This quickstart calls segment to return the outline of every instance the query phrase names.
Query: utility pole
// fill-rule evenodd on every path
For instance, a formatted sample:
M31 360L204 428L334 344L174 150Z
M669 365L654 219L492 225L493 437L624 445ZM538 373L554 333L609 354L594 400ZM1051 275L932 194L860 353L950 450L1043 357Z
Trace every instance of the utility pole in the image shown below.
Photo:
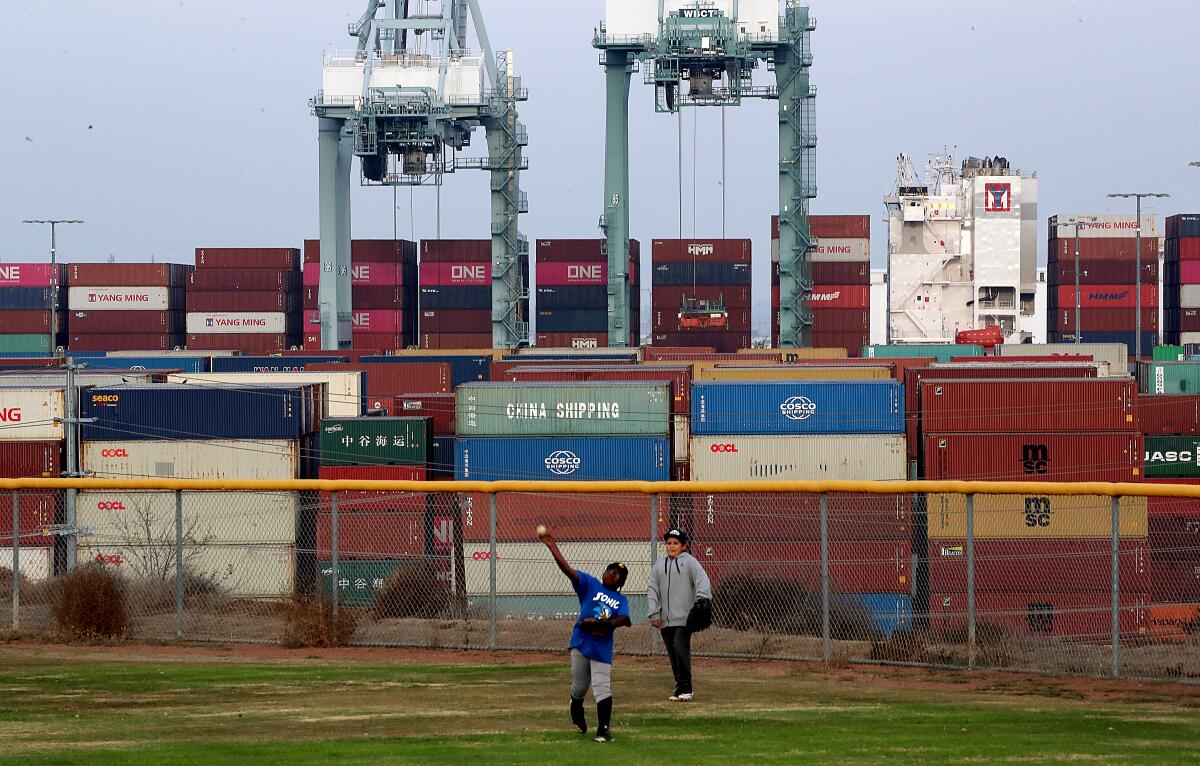
M1079 233L1081 226L1096 222L1096 216L1075 216L1069 218L1064 222L1056 222L1056 226L1073 226L1075 237L1074 279L1075 285L1075 344L1081 343L1081 307L1080 262L1080 237Z
M49 350L52 354L57 347L57 343L59 300L59 283L57 265L56 226L60 224L82 224L86 222L79 219L26 219L21 223L30 224L49 225L51 229L51 281L53 304L53 309L51 313L49 345Z
M80 424L96 422L94 418L88 419L80 418L78 394L79 390L75 380L75 373L87 365L77 365L68 357L64 364L66 372L66 388L64 392L65 413L63 421L66 444L66 469L62 476L66 478L82 478L78 465L79 437L78 428ZM64 523L62 529L65 536L65 543L62 549L66 571L74 571L76 563L79 531L77 524L77 490L69 487L64 494Z
M1135 359L1140 363L1142 356L1142 306L1141 283L1141 235L1142 231L1141 204L1143 198L1166 198L1171 195L1164 193L1118 193L1106 195L1110 198L1134 198L1136 202L1136 239L1135 250L1136 277L1135 288L1136 292L1135 353Z

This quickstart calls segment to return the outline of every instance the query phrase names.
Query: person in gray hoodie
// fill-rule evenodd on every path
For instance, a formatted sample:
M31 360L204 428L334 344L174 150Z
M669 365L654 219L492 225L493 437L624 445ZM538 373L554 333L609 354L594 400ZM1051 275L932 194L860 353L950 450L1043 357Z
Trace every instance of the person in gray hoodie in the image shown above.
M648 616L652 627L660 630L667 651L675 681L675 692L668 698L672 701L688 702L693 699L691 664L691 631L687 628L688 615L698 601L712 599L710 580L700 562L687 552L688 539L686 533L678 529L671 529L664 536L667 557L652 565L648 586Z

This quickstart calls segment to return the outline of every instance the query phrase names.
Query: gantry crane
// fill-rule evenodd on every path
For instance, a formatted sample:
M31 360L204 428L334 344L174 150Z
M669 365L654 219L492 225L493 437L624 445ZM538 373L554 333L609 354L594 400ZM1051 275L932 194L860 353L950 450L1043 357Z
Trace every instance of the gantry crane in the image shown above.
M810 248L815 245L808 221L808 201L815 197L815 91L810 85L810 33L816 28L807 8L788 0L780 17L778 0L606 0L606 17L592 43L602 51L600 61L605 70L607 104L604 212L600 222L607 244L609 291L609 346L624 346L628 343L630 314L628 267L629 219L629 87L632 73L645 64L645 83L655 87L655 111L673 113L684 107L738 106L745 97L779 100L780 290L780 346L810 346L812 325ZM775 72L776 86L754 85L752 74L762 61Z
M350 193L352 157L359 157L363 186L404 186L441 185L444 175L459 169L487 170L491 177L492 302L493 343L496 348L513 348L528 343L527 288L521 263L528 258L528 241L519 232L519 215L528 211L528 200L519 185L520 172L529 166L522 149L528 144L526 129L518 120L517 104L529 97L515 73L511 50L494 56L477 0L368 0L365 14L348 28L357 45L355 52L327 54L323 71L323 87L309 104L319 123L320 238L321 242L320 311L322 349L348 348L351 340ZM487 157L459 158L458 152L468 146L474 129L481 126L486 130ZM468 51L468 18L482 50L478 55Z

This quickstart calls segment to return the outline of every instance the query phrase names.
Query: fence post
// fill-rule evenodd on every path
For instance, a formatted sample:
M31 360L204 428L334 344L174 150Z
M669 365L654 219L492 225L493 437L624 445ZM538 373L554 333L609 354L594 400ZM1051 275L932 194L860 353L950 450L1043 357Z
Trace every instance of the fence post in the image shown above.
M19 491L14 490L12 494L12 527L13 531L12 554L12 582L11 586L12 600L12 628L14 632L19 630L20 596L20 537L21 533L19 517Z
M822 654L825 662L831 662L830 588L830 576L828 521L828 493L821 493L819 497L820 551L821 562L822 618Z
M651 495L649 535L649 559L651 566L650 568L653 572L653 567L657 560L658 522L658 517L660 506L660 495L656 493ZM652 627L648 633L648 653L653 654L655 647L655 632Z
M967 494L965 499L966 519L966 553L967 623L968 661L968 667L974 667L976 656L976 615L974 525L974 494Z
M1119 607L1120 587L1119 556L1120 526L1120 500L1119 496L1112 496L1111 501L1111 624L1112 660L1111 674L1115 678L1120 676L1120 612Z
M176 565L175 580L175 598L176 636L177 640L182 640L184 636L184 585L183 534L182 490L175 490L175 561Z
M489 600L490 606L489 629L489 648L495 650L497 645L497 510L496 493L492 491L489 495L489 571Z
M331 593L332 613L336 619L339 612L340 580L339 553L339 494L337 490L330 492L331 500Z

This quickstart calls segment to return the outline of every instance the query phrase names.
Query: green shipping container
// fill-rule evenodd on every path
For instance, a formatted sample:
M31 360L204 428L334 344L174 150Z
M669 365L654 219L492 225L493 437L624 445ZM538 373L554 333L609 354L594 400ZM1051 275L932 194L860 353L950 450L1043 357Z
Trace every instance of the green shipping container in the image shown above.
M563 436L664 435L668 433L672 400L667 385L642 382L605 382L537 382L464 384L457 388L456 397L457 436Z
M1145 441L1145 477L1150 478L1200 478L1200 437L1188 436L1146 436Z
M363 417L359 418L332 418L322 420L319 449L320 465L327 466L424 465L428 463L431 438L431 417Z
M975 344L917 344L913 345L877 345L865 346L862 350L862 358L898 358L931 357L935 358L940 362L950 362L953 357L979 357L984 356L984 351L982 346Z
M1169 362L1155 361L1141 365L1140 388L1141 393L1163 394L1196 393L1200 392L1200 362Z
M382 588L388 577L398 570L404 568L424 566L424 562L417 560L341 560L338 565L338 582L339 604L351 607L372 607L375 603L376 592ZM320 561L319 565L320 573L321 593L326 598L331 597L332 589L333 570L331 561Z
M1183 361L1185 350L1183 346L1175 345L1168 345L1166 346L1156 346L1153 351L1152 359L1155 361Z
M54 350L48 334L0 334L0 352L7 353L21 352L26 353L49 353Z

